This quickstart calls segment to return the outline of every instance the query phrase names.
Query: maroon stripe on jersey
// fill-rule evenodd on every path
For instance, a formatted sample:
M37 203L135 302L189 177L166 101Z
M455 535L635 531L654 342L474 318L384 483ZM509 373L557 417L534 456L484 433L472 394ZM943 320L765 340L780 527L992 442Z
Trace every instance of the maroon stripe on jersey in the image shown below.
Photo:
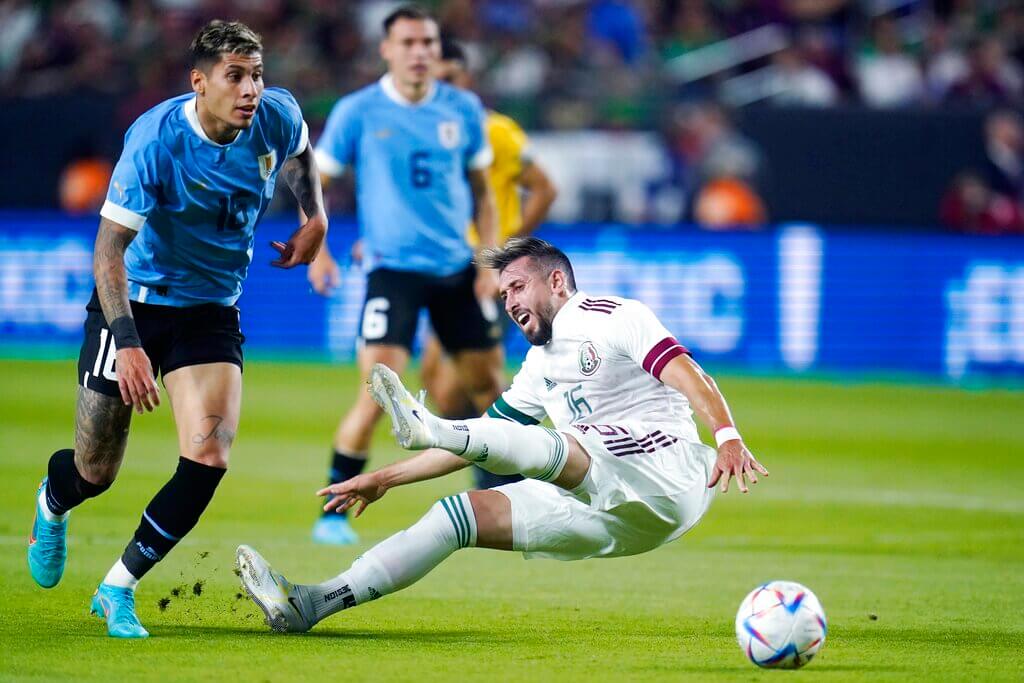
M609 314L615 309L622 305L621 303L605 299L591 299L587 298L578 306L584 310Z
M648 353L645 357L642 366L644 370L656 378L660 380L660 375L667 363L677 356L690 352L676 340L672 337L667 337L655 345Z
M688 352L681 346L676 346L671 348L663 354L659 360L655 363L651 373L654 377L660 381L660 375L667 364L673 359Z
M672 337L666 337L653 346L645 357L642 363L642 367L644 371L650 373L653 365L660 355L673 346L678 345L678 342Z
M605 440L604 443L609 452L617 457L646 453L653 453L657 450L672 445L678 441L677 437L666 435L659 430L657 430L638 439L624 438Z
M624 456L642 454L646 452L642 449L637 448L635 449L626 451L614 452L611 453L616 457L626 457Z

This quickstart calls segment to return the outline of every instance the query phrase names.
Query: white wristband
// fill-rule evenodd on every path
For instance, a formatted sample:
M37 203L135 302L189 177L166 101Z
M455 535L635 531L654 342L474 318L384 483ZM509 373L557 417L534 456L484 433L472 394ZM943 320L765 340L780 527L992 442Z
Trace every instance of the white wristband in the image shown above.
M716 442L716 446L720 448L725 443L732 440L743 440L736 428L732 426L724 426L715 431L714 435Z

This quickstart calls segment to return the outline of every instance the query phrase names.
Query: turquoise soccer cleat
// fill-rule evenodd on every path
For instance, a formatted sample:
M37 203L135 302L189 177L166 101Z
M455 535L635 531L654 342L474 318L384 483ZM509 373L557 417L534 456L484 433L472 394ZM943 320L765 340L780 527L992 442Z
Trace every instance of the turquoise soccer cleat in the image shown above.
M91 601L90 613L106 619L108 635L117 638L145 638L149 636L148 631L141 624L135 612L134 590L101 583L94 594Z
M327 545L352 545L358 543L360 536L353 530L347 517L333 514L321 516L313 526L312 537L314 542Z
M67 520L60 522L48 522L44 516L38 499L48 480L44 478L36 492L36 504L35 517L29 539L27 554L28 563L31 575L38 585L44 588L54 587L61 579L65 566L67 554L66 536L67 530Z

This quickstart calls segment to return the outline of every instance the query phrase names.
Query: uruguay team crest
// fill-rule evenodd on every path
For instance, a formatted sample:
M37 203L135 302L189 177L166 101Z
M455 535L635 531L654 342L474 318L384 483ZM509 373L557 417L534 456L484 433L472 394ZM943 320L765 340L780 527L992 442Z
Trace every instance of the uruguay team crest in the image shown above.
M589 341L585 341L579 348L579 364L580 372L585 376L591 376L597 371L601 363L601 359L597 352L593 343Z
M276 166L277 160L276 150L272 149L269 153L258 156L258 161L260 176L264 181L269 180Z
M444 121L438 124L438 134L439 140L442 146L448 149L452 149L458 146L460 139L460 127L458 121Z

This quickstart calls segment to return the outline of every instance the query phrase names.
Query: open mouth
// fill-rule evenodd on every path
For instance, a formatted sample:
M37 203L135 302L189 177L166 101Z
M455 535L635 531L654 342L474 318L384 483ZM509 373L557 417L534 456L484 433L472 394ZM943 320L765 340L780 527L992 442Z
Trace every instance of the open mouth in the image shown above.
M239 115L245 118L251 118L255 113L256 109L256 105L249 105L241 107L236 107L236 111L240 114Z
M525 326L531 318L530 314L524 311L517 314L514 317L515 322L522 327L526 327Z

